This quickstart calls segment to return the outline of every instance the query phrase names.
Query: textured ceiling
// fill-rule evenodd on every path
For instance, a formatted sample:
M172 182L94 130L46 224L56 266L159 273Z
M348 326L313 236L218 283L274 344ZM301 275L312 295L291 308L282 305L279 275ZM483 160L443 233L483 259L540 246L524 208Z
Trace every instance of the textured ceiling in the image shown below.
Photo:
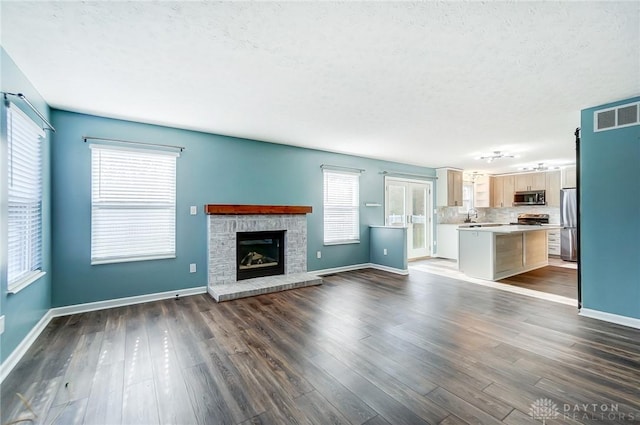
M640 94L640 2L433 2L419 3L397 2L261 2L1 2L1 43L51 106L68 110L430 166L455 166L466 169L504 172L540 162L573 162L573 131L579 124L579 109ZM495 150L507 150L520 156L487 164L473 158Z

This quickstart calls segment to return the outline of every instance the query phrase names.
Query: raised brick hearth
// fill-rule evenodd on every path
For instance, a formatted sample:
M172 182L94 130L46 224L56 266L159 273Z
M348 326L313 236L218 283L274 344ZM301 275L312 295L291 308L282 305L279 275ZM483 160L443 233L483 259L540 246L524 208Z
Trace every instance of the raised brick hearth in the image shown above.
M307 272L307 226L306 213L312 210L308 207L237 206L239 214L233 214L232 206L207 205L205 209L208 215L208 292L217 301L223 301L301 287L322 284L322 278ZM236 275L236 232L275 231L285 230L285 275L255 278L238 281ZM277 212L289 211L285 208L295 208L292 214L281 214ZM251 214L252 211L267 212L263 214Z

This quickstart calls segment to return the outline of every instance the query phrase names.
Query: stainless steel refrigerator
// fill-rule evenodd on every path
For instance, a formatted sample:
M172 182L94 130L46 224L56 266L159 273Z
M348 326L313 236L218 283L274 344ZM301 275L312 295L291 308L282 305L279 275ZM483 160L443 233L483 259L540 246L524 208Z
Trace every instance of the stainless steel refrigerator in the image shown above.
M577 229L578 223L578 218L577 213L578 209L577 200L577 189L571 188L569 189L562 189L560 194L561 206L560 217L562 229L561 230L561 258L566 261L571 261L576 262L578 257Z

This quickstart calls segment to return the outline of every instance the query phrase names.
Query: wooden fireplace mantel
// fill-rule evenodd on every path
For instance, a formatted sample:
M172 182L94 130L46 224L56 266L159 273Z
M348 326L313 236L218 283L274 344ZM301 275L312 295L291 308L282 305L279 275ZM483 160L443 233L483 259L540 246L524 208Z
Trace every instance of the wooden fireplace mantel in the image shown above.
M312 212L312 206L287 206L265 205L240 205L218 204L207 204L205 207L205 213L209 215L255 215L259 214L263 215L286 214L307 214Z

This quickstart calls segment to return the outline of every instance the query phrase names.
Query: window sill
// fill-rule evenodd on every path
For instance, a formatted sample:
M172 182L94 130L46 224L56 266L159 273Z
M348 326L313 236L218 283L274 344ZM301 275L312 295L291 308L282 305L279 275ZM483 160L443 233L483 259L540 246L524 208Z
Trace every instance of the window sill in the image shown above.
M328 242L324 242L323 245L326 246L340 245L355 244L359 244L360 242L360 240L354 240L352 241L344 241Z
M162 255L142 257L132 257L112 259L94 260L91 261L91 265L113 264L118 263L122 263L144 261L156 260L167 259L175 259L177 255L173 254L167 255Z
M35 271L26 276L14 284L10 285L7 292L9 294L16 294L30 285L45 275L46 275L46 272L40 271Z

